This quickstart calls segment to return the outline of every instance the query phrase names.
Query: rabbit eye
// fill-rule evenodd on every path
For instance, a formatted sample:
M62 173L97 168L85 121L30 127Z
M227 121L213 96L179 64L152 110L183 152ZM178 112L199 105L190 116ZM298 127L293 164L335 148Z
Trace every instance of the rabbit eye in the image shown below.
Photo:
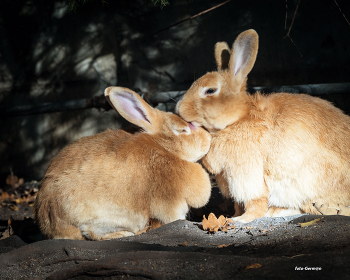
M185 134L187 135L191 133L190 128L188 127L184 128L181 128L173 129L174 134L176 135Z
M205 93L205 94L210 95L215 93L217 89L213 88L210 88L206 90Z
M187 134L187 135L191 133L191 131L189 127L185 127L187 128L183 128L181 133L183 134Z

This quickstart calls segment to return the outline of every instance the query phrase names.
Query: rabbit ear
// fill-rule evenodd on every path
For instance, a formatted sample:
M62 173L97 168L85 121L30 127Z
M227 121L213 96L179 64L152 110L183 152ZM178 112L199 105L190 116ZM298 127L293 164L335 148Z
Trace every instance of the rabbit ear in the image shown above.
M258 48L258 35L255 30L251 29L241 33L236 39L233 44L229 65L229 69L234 77L236 77L239 81L243 82L253 67L256 59Z
M219 42L215 44L214 51L215 58L218 70L224 70L228 68L230 56L230 49L227 43L225 42Z
M106 98L110 104L114 109L120 113L120 115L130 122L142 128L147 132L154 132L155 128L153 122L156 121L154 109L143 100L138 94L131 90L127 88L119 87L108 87L105 91Z

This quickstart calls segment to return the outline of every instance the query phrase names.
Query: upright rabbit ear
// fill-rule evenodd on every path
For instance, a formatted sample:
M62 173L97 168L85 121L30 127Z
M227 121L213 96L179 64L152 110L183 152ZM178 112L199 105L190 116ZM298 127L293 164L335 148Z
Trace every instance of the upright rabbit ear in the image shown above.
M224 70L228 68L230 57L230 49L227 43L225 42L219 42L215 44L214 51L215 58L218 70Z
M127 88L119 87L109 87L105 89L105 94L106 98L112 107L120 113L120 115L130 122L142 128L147 132L152 133L155 129L154 122L156 121L154 109L143 100L138 94L131 90Z
M252 69L256 60L257 53L258 49L258 35L255 30L251 29L241 33L236 39L233 44L230 61L229 64L229 68L233 76L239 80L237 81L243 82L246 78L246 77Z

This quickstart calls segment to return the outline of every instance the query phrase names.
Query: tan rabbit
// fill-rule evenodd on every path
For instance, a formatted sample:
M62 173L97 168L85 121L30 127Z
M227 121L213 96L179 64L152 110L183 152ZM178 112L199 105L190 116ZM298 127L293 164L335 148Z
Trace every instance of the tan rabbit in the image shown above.
M274 216L301 213L320 214L314 207L314 203L344 204L349 207L350 201L350 118L330 103L322 99L303 94L276 93L269 95L256 94L251 95L246 92L247 76L255 63L258 47L258 35L253 29L240 34L235 41L231 51L225 42L216 43L215 54L218 72L210 72L196 80L177 105L176 110L185 120L196 126L202 126L213 133L210 151L203 159L204 166L217 177L218 184L224 196L233 198L237 202L245 206L245 214L233 219L244 223L263 216Z
M110 87L105 90L105 96L113 107L127 120L141 127L144 131L133 135L121 130L108 130L96 135L82 138L64 148L52 161L41 183L41 187L34 206L35 217L45 238L103 240L133 235L144 229L150 219L155 219L164 224L185 218L190 207L202 207L208 202L211 191L209 176L199 163L195 163L209 151L211 135L203 129L194 127L175 114L162 112L149 106L141 97L129 89L118 87Z

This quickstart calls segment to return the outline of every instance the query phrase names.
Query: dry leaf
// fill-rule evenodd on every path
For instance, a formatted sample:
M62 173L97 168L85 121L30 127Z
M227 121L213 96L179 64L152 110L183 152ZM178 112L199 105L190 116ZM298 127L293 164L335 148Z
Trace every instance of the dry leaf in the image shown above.
M203 219L202 224L204 230L208 230L210 226L209 222L208 221L205 217L205 215L203 215Z
M18 207L15 205L10 205L10 207L9 208L14 211L18 211Z
M10 174L6 179L6 184L12 186L14 188L16 188L24 183L24 179L22 178L17 178L19 177L12 174Z
M220 230L226 232L230 229L234 228L234 224L233 226L228 226L229 220L231 220L232 219L228 219L221 215L218 220L215 215L216 214L210 213L208 217L208 219L207 220L204 214L203 216L203 220L202 222L203 230L207 230L212 233L213 232L215 233Z
M305 227L313 225L320 221L320 220L324 218L325 217L322 217L308 222L302 223L298 223L301 227Z
M6 238L10 236L10 231L11 230L7 229L2 233L2 235L0 239L1 240Z
M20 198L15 198L17 199L13 199L13 200L16 204L20 204L22 201L22 199Z
M0 197L0 200L5 200L10 198L9 194L7 192L3 192Z
M254 263L252 264L247 266L246 269L253 269L262 267L262 265L258 263Z
M223 245L218 245L218 248L222 248L227 247L233 244L221 244Z
M226 218L222 215L221 215L218 220L219 224L221 227L225 225L226 223Z
M220 226L219 222L215 215L216 214L210 213L208 217L208 221L212 228L215 228Z

